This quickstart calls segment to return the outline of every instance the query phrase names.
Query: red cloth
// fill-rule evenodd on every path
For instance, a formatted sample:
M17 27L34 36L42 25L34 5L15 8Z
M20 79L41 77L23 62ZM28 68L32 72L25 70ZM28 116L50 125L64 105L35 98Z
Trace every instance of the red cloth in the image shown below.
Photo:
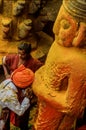
M14 126L16 121L15 115L14 111L13 113L12 111L10 114L10 121Z
M78 130L86 130L86 125L83 126L77 129Z
M16 69L17 69L19 61L19 55L17 54L9 54L11 55L7 55L6 58L6 63L9 69L10 73L11 73ZM33 58L32 56L28 56L24 64L25 67L29 68L34 72L40 67L44 64L42 63L38 60Z

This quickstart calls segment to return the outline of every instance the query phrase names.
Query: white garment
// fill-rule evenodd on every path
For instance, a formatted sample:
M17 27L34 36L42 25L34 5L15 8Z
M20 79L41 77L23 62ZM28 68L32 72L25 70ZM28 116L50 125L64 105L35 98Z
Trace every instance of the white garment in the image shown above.
M3 81L0 85L0 106L3 108L7 107L8 108L14 112L18 115L20 116L24 114L25 111L29 108L30 104L30 100L26 97L24 98L21 104L19 102L17 97L17 93L18 91L16 87L11 80L12 79L7 79Z

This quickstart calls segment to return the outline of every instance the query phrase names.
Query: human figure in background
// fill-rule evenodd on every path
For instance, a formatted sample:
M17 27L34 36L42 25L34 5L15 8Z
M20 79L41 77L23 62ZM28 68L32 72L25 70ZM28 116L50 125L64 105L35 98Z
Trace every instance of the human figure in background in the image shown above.
M26 67L29 68L34 72L38 69L44 64L42 63L37 59L35 59L30 55L31 51L31 44L29 43L22 42L24 43L20 43L18 47L18 54L9 54L3 57L3 65L4 73L6 78L9 78L11 73L16 69L22 64ZM18 127L22 130L28 130L28 122L29 114L30 110L27 110L22 117L18 117L15 113L11 112L11 114L10 114L12 119L16 118L15 119L15 124L14 121L11 121L11 125L12 123L13 125ZM33 96L35 96L31 90L32 97L31 95L32 98L30 99L34 98L35 99L37 98ZM33 105L32 103L29 109L30 109L34 106Z
M33 81L34 79L34 73L29 69L25 67L23 66L25 65L21 65L11 74L11 78L9 78L5 80L2 83L1 81L0 88L0 107L1 111L0 116L0 130L3 130L5 125L5 123L9 115L9 110L13 111L15 113L19 116L23 115L26 110L30 107L30 102L29 98L26 97L26 94L25 89L29 87ZM20 104L18 95L20 90L21 90L23 98L22 102Z
M31 49L31 44L29 43L20 43L18 47L18 54L9 54L3 57L3 61L2 61L4 72L6 78L8 78L13 71L20 65L22 64L26 67L29 68L34 72L40 67L44 64L42 63L38 60L33 58L30 54L32 50Z

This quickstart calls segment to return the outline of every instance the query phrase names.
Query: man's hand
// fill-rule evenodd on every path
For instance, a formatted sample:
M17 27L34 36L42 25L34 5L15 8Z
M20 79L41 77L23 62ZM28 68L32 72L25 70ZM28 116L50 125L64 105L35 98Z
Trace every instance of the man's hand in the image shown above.
M33 96L33 92L31 87L28 87L25 91L25 96L27 97L31 100Z

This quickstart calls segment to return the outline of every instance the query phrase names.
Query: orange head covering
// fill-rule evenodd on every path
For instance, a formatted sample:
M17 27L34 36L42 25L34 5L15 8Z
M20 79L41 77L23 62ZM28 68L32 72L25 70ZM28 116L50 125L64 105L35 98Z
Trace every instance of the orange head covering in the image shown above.
M27 68L23 65L21 65L11 74L11 78L14 84L20 88L25 88L31 84L33 82L34 78L34 74L31 70Z

